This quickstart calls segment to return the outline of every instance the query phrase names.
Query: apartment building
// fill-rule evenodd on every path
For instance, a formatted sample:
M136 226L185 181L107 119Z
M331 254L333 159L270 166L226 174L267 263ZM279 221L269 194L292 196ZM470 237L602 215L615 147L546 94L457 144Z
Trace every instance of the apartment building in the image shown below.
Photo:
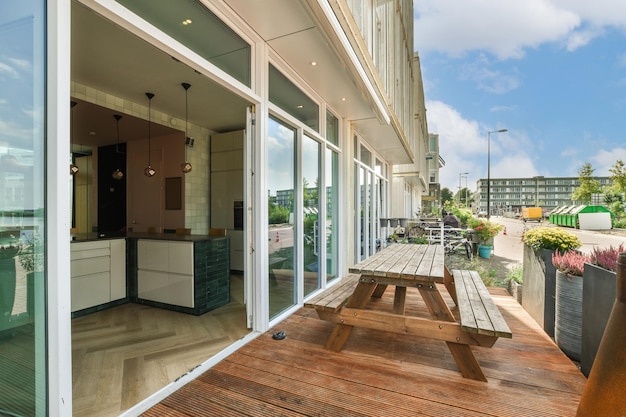
M15 347L20 359L0 357L2 387L0 410L15 415L73 415L73 374L88 356L72 361L72 317L108 311L141 298L146 276L161 277L169 288L159 292L165 297L182 290L175 271L143 274L137 264L143 239L171 249L211 241L210 228L226 230L231 266L236 264L242 284L243 322L248 334L217 353L206 353L205 367L302 307L304 300L346 272L349 265L374 253L380 233L379 219L398 212L405 216L419 208L421 196L429 190L427 129L419 61L413 50L413 4L411 0L382 1L342 0L188 0L155 2L150 0L11 0L0 3L0 82L1 90L0 176L11 192L0 197L1 244L17 248L27 246L39 261L33 270L20 269L18 255L8 256L6 268L13 284L3 297L0 351ZM117 265L98 273L123 284L105 302L82 310L75 308L76 294L94 295L98 290L77 282L78 245L105 245L111 237L125 242L121 276ZM193 377L187 372L141 402L145 406ZM137 404L126 404L115 414L137 415ZM194 279L193 256L188 256L190 271L181 280ZM88 382L103 365L92 365ZM165 310L172 302L159 302ZM278 275L282 285L272 285Z
M524 207L538 206L550 210L560 206L571 205L579 203L571 199L572 193L580 184L578 177L552 177L537 176L526 178L490 178L490 196L491 214L497 215L506 212L519 212ZM474 211L487 211L487 179L478 179L474 198ZM601 187L610 185L611 181L609 177L595 177L599 182Z

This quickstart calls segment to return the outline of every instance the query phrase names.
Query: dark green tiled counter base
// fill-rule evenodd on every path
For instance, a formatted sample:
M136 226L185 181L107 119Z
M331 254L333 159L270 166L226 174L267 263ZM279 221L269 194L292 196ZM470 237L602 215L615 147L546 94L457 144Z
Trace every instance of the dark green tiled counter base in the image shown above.
M230 287L229 238L225 238L215 238L208 240L194 243L194 271L195 277L194 293L196 314L202 314L206 312L218 308L230 302Z

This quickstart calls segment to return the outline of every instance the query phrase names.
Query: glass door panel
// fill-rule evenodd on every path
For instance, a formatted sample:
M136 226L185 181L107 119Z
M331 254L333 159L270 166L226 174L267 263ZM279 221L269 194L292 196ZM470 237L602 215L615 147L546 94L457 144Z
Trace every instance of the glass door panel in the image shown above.
M305 135L303 138L302 155L303 197L303 244L304 266L304 297L321 287L320 276L321 269L319 261L320 249L320 241L319 218L320 209L319 205L320 167L321 163L320 158L320 144L313 139Z
M275 119L270 117L268 124L267 178L268 194L268 268L269 290L269 315L271 319L295 304L297 300L297 287L295 263L296 255L294 214L296 185L295 180L295 156L296 130L289 126Z
M0 89L2 96L0 103L3 127L0 143L0 387L0 415L46 416L46 382L47 366L46 362L44 254L45 236L45 178L44 174L45 124L44 106L45 68L45 1L9 0L0 2Z
M326 191L326 229L325 233L326 249L326 270L327 280L330 280L338 276L338 209L339 205L338 196L338 167L339 159L338 154L330 149L326 149L325 181Z

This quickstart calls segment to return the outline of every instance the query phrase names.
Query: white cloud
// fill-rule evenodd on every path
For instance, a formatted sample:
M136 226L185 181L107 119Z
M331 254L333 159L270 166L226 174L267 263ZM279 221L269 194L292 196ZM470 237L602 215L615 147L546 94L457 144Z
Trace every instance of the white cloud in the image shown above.
M595 27L612 26L624 29L626 26L626 3L621 0L596 0L592 1L586 0L550 0L554 5L562 9L568 10L576 14L583 20L587 21L590 25Z
M458 111L449 105L440 101L427 101L428 123L430 132L439 134L441 155L447 164L440 170L440 182L443 187L448 187L455 193L458 187L460 173L468 172L468 187L474 191L477 179L487 177L488 137L487 130L497 130L497 126L485 127L474 121L465 119ZM491 134L490 152L490 176L493 178L529 176L538 175L538 171L534 165L533 159L527 149L532 149L526 138L514 136L508 133ZM465 180L461 186L465 186Z
M626 163L626 148L617 147L610 150L599 150L596 154L591 157L592 165L595 169L595 174L601 176L610 176L609 168L613 167L618 159Z
M490 111L495 113L498 112L509 112L514 111L518 108L515 106L510 106L500 105L496 105L498 106L493 106L489 109Z
M561 41L567 38L581 23L581 17L565 7L559 8L547 0L504 1L498 0L467 0L460 2L456 0L421 0L415 3L415 46L418 51L438 50L452 56L458 56L473 50L488 50L502 59L523 57L525 48L536 47L543 43Z
M569 35L566 41L566 49L571 52L579 48L588 44L595 38L605 32L597 28L596 29L592 29L575 31Z
M495 54L499 59L522 58L525 49L537 47L545 43L561 43L569 52L590 43L593 39L603 34L607 28L616 28L626 31L626 2L619 0L536 0L514 1L490 0L421 0L415 3L415 46L418 51L436 50L455 57L470 51L485 50Z
M460 78L464 80L471 80L475 82L478 88L494 94L504 94L519 87L521 83L517 74L513 75L505 75L500 72L490 69L490 63L484 55L481 55L478 60L463 65L460 70Z
M19 73L11 66L5 63L0 62L0 75L5 74L10 77L15 79L19 78Z

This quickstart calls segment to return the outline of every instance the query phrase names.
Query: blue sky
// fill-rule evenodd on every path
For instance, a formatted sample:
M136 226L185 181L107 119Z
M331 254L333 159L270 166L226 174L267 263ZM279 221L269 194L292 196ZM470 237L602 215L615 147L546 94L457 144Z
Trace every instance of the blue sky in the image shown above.
M626 162L626 1L618 0L415 0L415 47L420 56L426 103L429 132L440 134L440 152L447 164L440 172L440 183L454 192L458 189L460 173L468 172L467 185L473 190L478 179L487 177L488 132L508 128L508 133L491 133L491 178L511 178L536 176L577 176L578 169L586 162L592 163L596 175L609 176L609 168L619 159Z

